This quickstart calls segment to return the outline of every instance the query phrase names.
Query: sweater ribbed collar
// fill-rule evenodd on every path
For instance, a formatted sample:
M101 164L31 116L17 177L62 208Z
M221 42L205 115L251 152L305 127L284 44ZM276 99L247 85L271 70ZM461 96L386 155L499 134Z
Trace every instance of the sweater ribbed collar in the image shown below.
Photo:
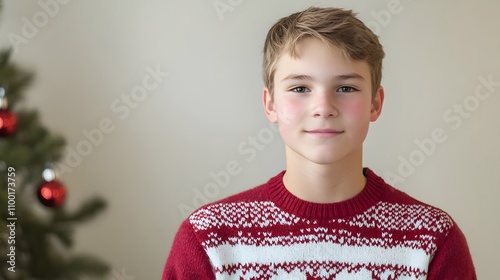
M367 177L366 184L362 191L353 198L341 202L333 203L315 203L302 200L295 196L286 189L283 183L283 176L287 170L283 171L268 181L269 191L271 201L278 207L285 211L293 214L297 216L313 220L329 220L342 218L346 218L361 213L377 203L380 199L381 194L387 189L386 183L369 168L364 168L364 173Z

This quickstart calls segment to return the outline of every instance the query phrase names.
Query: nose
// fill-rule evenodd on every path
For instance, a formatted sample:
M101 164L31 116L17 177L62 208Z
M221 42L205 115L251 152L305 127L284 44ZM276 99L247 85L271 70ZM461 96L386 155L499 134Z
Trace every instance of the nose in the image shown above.
M337 105L335 101L335 94L329 91L325 91L317 92L314 97L312 115L316 118L324 118L337 117L339 112L338 111Z

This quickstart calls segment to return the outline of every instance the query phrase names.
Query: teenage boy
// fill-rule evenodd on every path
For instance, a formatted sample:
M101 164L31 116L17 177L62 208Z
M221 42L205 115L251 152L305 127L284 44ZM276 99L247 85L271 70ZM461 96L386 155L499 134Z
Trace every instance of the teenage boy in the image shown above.
M388 185L370 169L362 167L362 146L368 131L369 123L377 120L381 113L385 93L381 86L383 49L376 35L348 10L313 7L280 20L269 30L264 47L264 81L263 100L265 113L270 121L277 124L286 149L286 169L263 185L202 207L182 223L173 243L163 274L163 279L438 279L476 279L476 274L465 237L451 217L440 209L427 205Z

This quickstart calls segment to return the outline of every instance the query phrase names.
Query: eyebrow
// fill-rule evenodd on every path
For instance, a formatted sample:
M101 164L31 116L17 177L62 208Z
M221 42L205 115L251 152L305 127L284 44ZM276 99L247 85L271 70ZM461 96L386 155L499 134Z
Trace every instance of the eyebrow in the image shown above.
M353 79L364 80L366 79L360 75L356 73L347 73L349 74L345 74L334 76L332 80L341 81L349 80ZM314 79L312 76L300 74L295 74L293 73L288 75L281 81L290 80L308 80L313 81Z

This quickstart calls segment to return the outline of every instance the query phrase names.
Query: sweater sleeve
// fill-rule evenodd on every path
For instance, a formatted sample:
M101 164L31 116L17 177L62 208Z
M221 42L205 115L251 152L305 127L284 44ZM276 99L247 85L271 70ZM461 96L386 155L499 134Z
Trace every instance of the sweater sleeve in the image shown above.
M429 274L427 279L431 280L438 279L448 279L452 280L456 279L463 280L476 280L477 278L471 255L464 235L455 223L454 224L444 241L438 248L429 266Z
M166 262L163 273L162 280L184 280L193 279L202 280L215 279L215 277L208 257L205 251L199 242L189 221L185 220L181 225L174 239L169 256Z

